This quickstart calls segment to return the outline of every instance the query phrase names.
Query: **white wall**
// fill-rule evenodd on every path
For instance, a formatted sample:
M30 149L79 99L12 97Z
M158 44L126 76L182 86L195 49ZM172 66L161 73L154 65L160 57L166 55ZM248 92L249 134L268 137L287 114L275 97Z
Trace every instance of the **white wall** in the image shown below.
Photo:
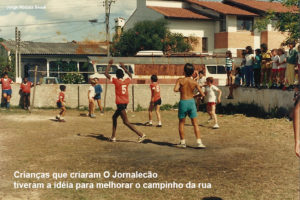
M161 0L159 1L147 0L146 3L147 6L152 6L167 7L178 8L182 8L184 3L180 1L165 1ZM136 0L138 1L140 0Z
M154 21L159 19L163 19L164 17L163 15L153 10L146 7L138 7L128 20L125 25L124 28L124 30L127 30L131 28L138 22L146 20L152 20Z
M262 32L258 31L258 29L255 29L254 32L254 42L253 49L257 49L260 48L261 40L261 33ZM256 24L256 21L257 23L258 18L254 18L254 24Z
M199 37L207 37L208 39L208 53L212 53L214 49L214 37L215 23L214 21L200 20L182 20L170 19L169 22L170 22L169 27L170 31L176 33L181 33L186 37L192 36Z
M229 32L237 32L237 18L236 16L226 15L226 27L227 25L226 31Z

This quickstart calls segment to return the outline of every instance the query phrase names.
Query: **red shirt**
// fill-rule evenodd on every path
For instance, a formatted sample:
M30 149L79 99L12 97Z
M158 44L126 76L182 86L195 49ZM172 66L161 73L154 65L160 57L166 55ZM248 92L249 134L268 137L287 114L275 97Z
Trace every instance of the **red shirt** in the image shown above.
M128 86L131 82L131 80L130 78L126 78L125 80L118 79L113 77L111 81L115 86L116 104L128 104L129 102Z
M2 86L2 90L10 90L11 89L11 85L10 85L13 81L9 78L5 80L6 79L2 78L0 80L1 80Z
M64 102L65 95L64 92L60 92L59 95L57 102Z
M26 94L30 93L31 88L32 84L33 83L29 81L25 84L26 83L21 83L21 86L20 87L23 93L28 93Z
M151 101L153 102L157 101L157 100L161 99L160 92L160 87L158 83L156 82L154 82L150 84L151 94L151 98L152 96ZM152 100L153 97L153 101Z

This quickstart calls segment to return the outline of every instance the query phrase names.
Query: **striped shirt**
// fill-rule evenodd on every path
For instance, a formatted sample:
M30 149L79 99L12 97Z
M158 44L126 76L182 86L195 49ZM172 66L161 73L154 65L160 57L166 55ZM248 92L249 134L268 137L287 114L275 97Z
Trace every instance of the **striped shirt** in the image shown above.
M226 57L226 64L225 62L226 67L232 67L234 60L232 58Z

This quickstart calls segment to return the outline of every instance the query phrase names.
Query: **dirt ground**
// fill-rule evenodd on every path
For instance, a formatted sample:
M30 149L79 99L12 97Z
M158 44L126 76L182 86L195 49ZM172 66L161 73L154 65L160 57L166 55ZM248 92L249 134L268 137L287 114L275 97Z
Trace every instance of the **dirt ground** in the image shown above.
M177 149L172 145L179 142L176 111L162 111L163 128L141 126L147 119L147 112L128 112L129 120L137 125L138 129L147 135L147 140L142 144L136 143L138 137L123 125L119 119L116 143L111 143L106 140L111 134L111 111L102 116L98 115L96 119L80 116L80 111L68 111L65 124L53 121L57 110L37 110L29 114L23 111L0 111L0 199L81 199L116 199L120 200L159 199L185 199L189 200L212 199L207 197L218 197L224 200L299 200L299 162L293 151L293 139L292 124L284 119L266 119L249 118L242 115L230 115L219 116L220 130L211 129L212 124L207 123L208 116L202 112L198 116L203 143L208 147L204 149L195 149L195 139L190 121L187 119L186 132L186 139L189 149ZM212 188L182 189L95 189L14 189L14 181L21 183L28 183L39 182L43 183L64 181L70 183L106 182L111 181L122 183L128 182L137 183L162 183L169 182L186 183L190 181L196 183L211 183ZM158 174L158 179L92 179L84 178L74 179L68 178L56 180L52 178L46 179L20 179L14 178L14 171L38 173L42 172L47 173L96 172L103 173L104 171L133 172L146 172L151 171Z

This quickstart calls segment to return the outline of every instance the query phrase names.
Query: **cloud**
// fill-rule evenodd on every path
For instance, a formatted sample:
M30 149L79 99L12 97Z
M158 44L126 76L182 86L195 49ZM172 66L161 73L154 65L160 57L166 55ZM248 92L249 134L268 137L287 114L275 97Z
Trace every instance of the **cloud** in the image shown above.
M112 8L112 12L113 14L117 14L124 15L119 17L126 17L124 18L128 17L127 18L132 14L136 7L136 1L138 0L117 0L115 4Z
M23 0L15 0L13 1L0 2L0 9L2 16L0 16L0 36L6 39L14 39L14 27L11 25L32 24L38 24L57 21L66 21L87 20L97 18L101 23L105 18L105 9L101 0L27 0L25 4ZM22 34L22 40L47 41L53 41L60 42L66 38L70 41L74 39L76 40L80 40L88 38L96 39L97 38L102 39L104 38L103 34L99 34L99 32L105 32L104 24L96 24L92 25L88 23L77 23L55 24L39 26L22 26L20 27ZM113 18L119 17L123 17L127 20L136 8L136 0L116 0L116 3L112 4L111 13L111 27L113 26L114 22ZM42 6L46 6L46 10L21 10L23 9L10 10L5 7L10 6L24 6L32 6L37 5ZM2 26L12 26L8 28L1 27Z
M35 16L30 15L24 12L11 12L6 15L2 16L0 16L0 26L8 26L24 24L35 24L39 23L39 19L38 21ZM10 37L8 38L13 39L14 37L15 31L15 27L0 27L2 36L9 35ZM24 27L21 29L29 35L31 35L34 33L38 30L37 27L31 26L33 27ZM23 35L21 36L26 37L25 35L23 36Z
M47 9L46 11L48 15L53 17L67 19L88 19L92 17L96 17L103 13L104 16L104 9L101 4L98 0L62 0L48 0L46 4Z

